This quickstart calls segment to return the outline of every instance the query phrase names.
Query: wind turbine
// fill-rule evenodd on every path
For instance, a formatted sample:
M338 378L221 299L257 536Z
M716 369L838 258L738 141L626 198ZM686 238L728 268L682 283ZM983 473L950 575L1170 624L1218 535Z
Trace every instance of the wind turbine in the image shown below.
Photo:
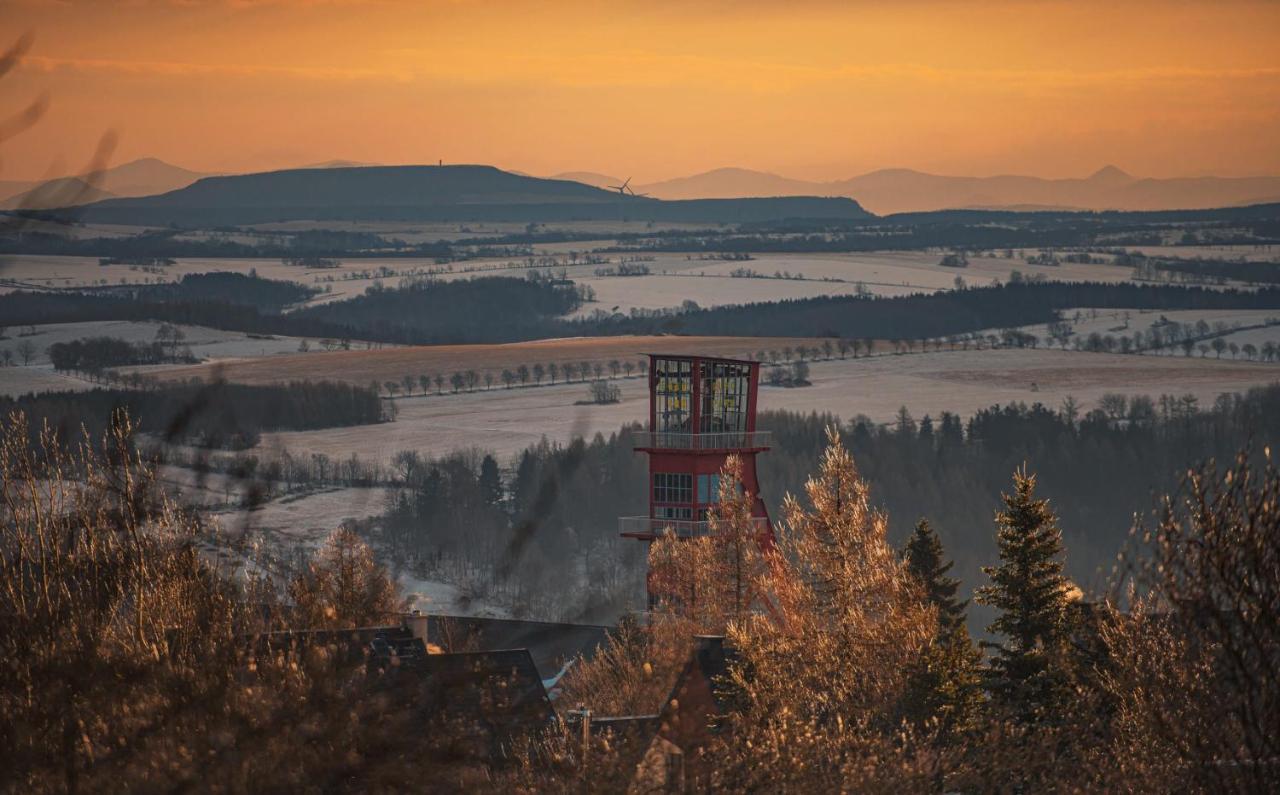
M645 197L650 194L644 193L637 193L628 186L632 177L628 177L621 185L613 185L607 186L611 189L618 191L620 196Z

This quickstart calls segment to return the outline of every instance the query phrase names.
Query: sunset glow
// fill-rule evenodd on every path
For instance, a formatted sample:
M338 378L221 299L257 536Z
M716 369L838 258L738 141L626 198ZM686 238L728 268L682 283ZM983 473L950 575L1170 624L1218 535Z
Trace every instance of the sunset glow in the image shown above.
M947 2L778 3L686 2L543 3L275 1L9 2L0 13L9 36L32 30L37 40L25 62L6 80L4 115L46 91L53 103L39 127L5 144L2 179L32 178L78 169L107 129L120 135L114 161L153 156L200 171L241 171L288 167L337 158L385 163L476 162L541 174L587 169L651 181L723 166L742 166L811 179L837 179L880 168L903 167L953 174L1032 173L1047 176L1082 176L1110 162L1138 176L1280 173L1280 4L1239 2L1006 2L975 5Z

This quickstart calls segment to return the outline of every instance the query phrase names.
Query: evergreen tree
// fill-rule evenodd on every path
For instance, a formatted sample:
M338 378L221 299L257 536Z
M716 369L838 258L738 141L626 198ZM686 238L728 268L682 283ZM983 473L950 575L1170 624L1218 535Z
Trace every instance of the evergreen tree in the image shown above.
M497 462L492 455L485 455L481 463L479 478L479 486L486 505L497 505L501 500L503 495L501 478Z
M941 632L948 632L964 624L967 600L961 601L956 598L960 580L946 576L953 566L953 561L943 562L943 549L940 540L926 518L920 518L906 546L904 555L908 570L920 583L928 599L938 610L938 619Z
M1014 473L1014 494L1002 496L1006 508L997 514L1000 565L983 569L993 583L978 589L978 602L997 608L1001 612L988 631L1005 637L1004 643L983 642L983 647L995 651L988 673L988 687L994 699L1022 721L1031 723L1050 720L1066 698L1065 662L1069 584L1063 573L1061 531L1047 501L1035 498L1035 476L1027 473L1025 466Z
M935 720L942 736L949 739L973 726L982 704L980 655L970 638L965 622L966 601L956 599L959 580L946 576L953 565L953 561L945 561L941 542L926 518L921 518L906 546L904 557L907 570L918 582L926 598L937 610L937 633L913 664L909 682L903 701L903 714L918 725Z

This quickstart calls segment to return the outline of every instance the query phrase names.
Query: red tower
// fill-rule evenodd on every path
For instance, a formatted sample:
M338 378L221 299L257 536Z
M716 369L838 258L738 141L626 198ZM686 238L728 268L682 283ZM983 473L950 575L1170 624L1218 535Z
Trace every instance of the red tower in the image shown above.
M737 454L743 462L743 487L754 496L752 513L766 543L772 540L772 528L757 480L756 456L769 448L769 433L756 431L756 413L760 363L734 359L650 354L649 379L650 405L648 431L635 434L635 449L649 454L648 516L620 518L621 535L651 543L668 526L680 537L692 537L708 533L707 513L718 500L719 475L729 454Z

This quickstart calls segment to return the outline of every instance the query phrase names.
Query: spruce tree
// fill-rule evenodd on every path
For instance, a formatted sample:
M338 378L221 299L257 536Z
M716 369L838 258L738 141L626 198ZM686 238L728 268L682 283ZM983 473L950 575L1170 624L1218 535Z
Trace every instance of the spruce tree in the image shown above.
M983 642L982 646L994 652L988 673L988 687L995 701L1024 723L1051 720L1066 699L1065 663L1069 585L1063 573L1061 531L1047 501L1035 498L1035 476L1027 473L1025 466L1014 473L1014 494L1002 496L1006 508L996 515L1000 565L983 569L992 583L978 589L977 600L1000 611L989 631L1004 638L1000 643Z
M953 630L964 623L967 600L961 601L956 598L960 580L946 576L953 566L953 561L943 562L943 548L940 540L927 519L921 518L906 546L905 557L908 570L921 585L929 601L938 609L940 629L944 632Z
M903 703L904 716L920 725L934 720L945 740L972 727L982 704L979 651L973 645L965 624L965 609L968 603L955 598L960 582L947 576L954 562L945 561L941 541L927 520L922 517L908 542L904 554L907 571L916 579L926 598L937 610L937 630L934 638L914 664Z

